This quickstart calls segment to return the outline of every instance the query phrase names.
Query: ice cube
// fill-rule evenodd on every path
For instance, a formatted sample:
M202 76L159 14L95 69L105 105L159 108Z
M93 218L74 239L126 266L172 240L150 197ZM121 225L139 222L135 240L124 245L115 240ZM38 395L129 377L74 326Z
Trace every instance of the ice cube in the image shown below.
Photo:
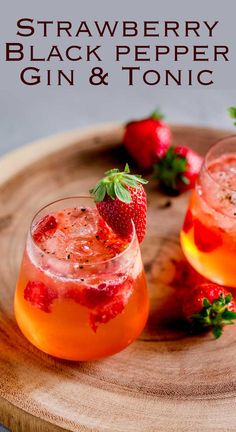
M77 238L89 236L89 237L96 234L97 230L97 212L94 208L94 211L89 210L89 212L82 208L83 209L78 209L71 214L71 227L69 235L70 235L70 238Z

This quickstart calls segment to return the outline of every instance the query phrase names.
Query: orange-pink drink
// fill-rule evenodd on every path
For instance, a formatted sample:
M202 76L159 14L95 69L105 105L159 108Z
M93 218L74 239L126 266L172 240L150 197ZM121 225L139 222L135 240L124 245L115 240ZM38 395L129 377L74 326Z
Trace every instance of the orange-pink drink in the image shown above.
M181 243L185 256L195 269L204 276L217 283L232 287L236 287L236 177L236 137L231 137L221 141L211 148L207 155L194 191L192 195L181 234Z
M87 360L96 359L116 353L126 347L139 336L145 324L148 313L148 295L138 241L134 230L131 241L125 240L116 235L103 220L89 198L70 198L51 204L38 213L34 219L28 236L15 296L15 312L18 325L27 339L44 352L60 358L76 360Z

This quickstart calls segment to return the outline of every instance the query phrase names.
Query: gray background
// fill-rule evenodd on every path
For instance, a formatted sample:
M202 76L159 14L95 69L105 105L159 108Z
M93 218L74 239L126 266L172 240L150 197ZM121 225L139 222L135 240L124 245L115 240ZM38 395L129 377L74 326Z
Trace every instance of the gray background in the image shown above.
M0 153L4 153L26 143L49 134L96 123L111 121L125 121L130 118L145 116L159 105L166 115L169 122L232 128L232 122L227 118L226 107L236 104L235 72L236 68L235 20L235 8L233 0L217 1L169 0L146 0L145 2L137 0L122 0L115 2L104 0L97 2L90 0L49 1L45 0L38 2L30 0L7 0L2 7L0 15L0 139ZM4 42L23 42L27 47L30 43L37 45L39 52L44 52L47 46L57 43L62 47L71 44L102 43L95 36L92 41L85 38L69 39L63 38L59 41L51 32L47 40L38 35L31 38L16 38L16 20L23 17L31 17L37 19L70 19L76 24L81 20L138 20L181 20L220 20L222 24L218 28L214 43L231 45L231 61L227 63L220 62L215 64L217 83L214 87L185 88L181 87L151 87L140 84L131 88L127 86L125 76L121 74L111 56L111 51L115 41L108 38L103 38L104 68L111 72L112 79L109 87L93 87L88 85L86 80L89 64L62 63L64 68L79 68L81 83L73 87L65 85L61 87L40 85L32 87L22 85L19 80L19 71L30 63L26 60L22 63L15 62L8 63L4 62ZM212 44L212 40L206 39L204 31L202 38L189 39L189 43ZM130 37L128 43L146 44L153 43L155 38L143 40L141 36L134 42ZM58 62L54 61L49 65L41 64L35 65L42 69L62 67ZM186 43L182 37L177 40L170 38L167 43ZM205 62L193 67L210 68L213 64ZM152 63L144 63L142 67L152 68L158 66ZM194 66L187 58L184 63L186 68ZM115 42L123 44L127 42L118 37ZM156 43L166 44L166 40L160 38Z
M39 1L29 0L9 0L1 3L0 20L0 155L28 142L47 135L70 129L102 122L117 121L125 121L130 118L145 116L159 105L166 115L169 122L231 128L233 129L231 120L227 117L226 108L236 104L235 74L236 66L235 22L235 0L215 1L207 0L177 0L120 0L116 2L109 0L66 0L43 0ZM231 61L227 64L220 63L214 66L216 70L217 84L212 88L174 88L148 87L141 84L134 87L127 86L110 54L115 41L103 39L105 58L103 67L111 72L113 79L110 87L92 87L85 83L89 65L83 64L78 65L82 83L74 87L50 87L44 86L26 87L20 84L18 77L20 69L29 64L27 60L22 64L4 62L4 42L24 42L26 46L30 44L36 44L42 52L48 46L60 42L52 35L46 40L38 36L18 40L15 35L17 18L30 17L37 19L71 20L75 23L81 20L135 20L140 21L145 20L220 20L221 24L215 42L219 44L229 44L231 49ZM84 38L74 41L64 39L59 43L62 47L74 43L80 44L89 42ZM188 43L211 44L213 42L203 38ZM139 39L136 44L147 44L155 42ZM178 41L171 40L167 42L182 44L186 42L180 37ZM184 63L186 68L194 66L187 59ZM73 64L64 64L65 68L78 67ZM151 68L156 65L147 63L143 67ZM60 64L53 62L50 68L56 68ZM118 37L116 43L127 43ZM43 70L49 66L37 65ZM94 38L93 44L102 42ZM166 40L161 39L158 43L165 44ZM131 39L127 42L134 44ZM205 64L198 66L204 68ZM213 66L209 62L208 67Z

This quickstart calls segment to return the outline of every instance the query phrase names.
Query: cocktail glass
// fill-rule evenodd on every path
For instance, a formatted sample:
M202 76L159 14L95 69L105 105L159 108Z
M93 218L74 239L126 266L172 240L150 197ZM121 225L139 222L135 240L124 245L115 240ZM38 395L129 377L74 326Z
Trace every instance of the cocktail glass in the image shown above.
M191 265L201 274L210 280L217 283L231 287L236 287L236 136L232 136L219 141L210 148L205 158L195 189L192 194L181 233L181 243L184 254Z
M142 331L148 317L148 294L138 240L134 229L130 241L119 238L108 226L100 216L91 198L87 197L77 197L60 200L50 204L38 212L32 222L28 235L15 295L15 313L18 325L27 339L38 348L47 353L60 358L74 360L91 360L114 354L126 347L137 338Z

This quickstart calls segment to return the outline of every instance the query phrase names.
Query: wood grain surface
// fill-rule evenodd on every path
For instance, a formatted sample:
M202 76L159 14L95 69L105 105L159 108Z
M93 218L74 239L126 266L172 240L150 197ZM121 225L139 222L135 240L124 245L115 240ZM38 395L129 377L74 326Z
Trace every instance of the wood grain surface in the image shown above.
M189 269L183 259L178 237L188 201L188 194L170 199L158 192L155 183L151 180L147 188L149 206L147 236L142 246L142 253L148 281L151 303L150 318L140 339L118 355L97 362L79 363L58 360L42 353L32 346L22 335L16 324L13 312L13 295L25 237L31 218L38 208L57 198L85 193L108 167L122 167L128 157L120 145L123 132L122 126L108 125L87 130L80 130L43 140L10 154L0 161L0 348L0 421L15 431L27 432L48 431L133 432L236 431L236 332L234 327L228 328L223 337L216 342L210 335L190 336L181 318L179 293L181 289L189 289ZM187 144L204 154L209 146L228 132L180 126L173 128L174 143ZM183 278L181 272L185 275L185 286L180 282Z

